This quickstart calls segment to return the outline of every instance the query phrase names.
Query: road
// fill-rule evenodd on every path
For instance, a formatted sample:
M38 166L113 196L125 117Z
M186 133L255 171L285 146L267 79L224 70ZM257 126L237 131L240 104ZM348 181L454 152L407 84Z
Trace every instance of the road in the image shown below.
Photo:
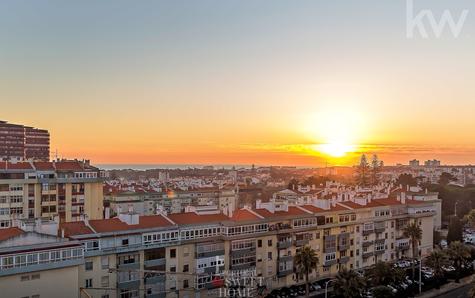
M472 286L472 284L468 284L460 288L445 294L436 297L439 298L469 298L468 293L470 290Z

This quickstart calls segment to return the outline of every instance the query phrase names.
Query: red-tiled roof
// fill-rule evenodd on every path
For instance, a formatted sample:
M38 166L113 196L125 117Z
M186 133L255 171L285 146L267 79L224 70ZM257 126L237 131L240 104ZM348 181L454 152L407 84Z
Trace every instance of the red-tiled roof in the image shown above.
M33 169L30 163L26 162L16 162L18 163L6 162L0 161L0 170L6 170L4 169L13 170L33 170Z
M129 225L118 218L107 219L97 220L89 220L90 226L97 232L102 233L119 231L123 231L135 229L144 229L151 228L172 226L172 223L171 223L161 215L153 215L149 216L139 216L139 224L135 225Z
M336 206L331 205L330 210L331 211L346 211L350 209L348 208L338 204L334 205Z
M2 241L15 237L24 233L24 231L16 227L10 227L12 228L0 229L0 241Z
M193 212L187 212L189 213L185 213L169 214L167 217L177 224L189 224L204 223L208 223L224 221L229 220L229 218L223 214L213 214L199 215Z
M54 171L55 169L52 162L34 162L34 166L37 170L42 171Z
M302 206L302 207L309 211L313 213L318 213L327 211L325 209L319 208L315 206L311 205L306 205Z
M272 213L266 209L257 209L253 211L257 213L260 215L265 218L273 217L277 216L276 214Z
M349 207L349 208L354 209L366 208L366 206L365 205L361 205L357 203L349 201L347 201L339 203L342 204Z
M71 236L78 235L92 234L93 232L90 228L86 226L84 222L80 221L76 221L78 222L69 222L61 223L59 227L59 231L64 230L64 236L67 237Z
M246 209L240 209L235 212L231 218L231 220L235 221L239 221L256 220L262 219L252 212Z
M83 169L79 161L57 161L59 162L54 162L54 167L55 165L56 170L69 171L82 171Z

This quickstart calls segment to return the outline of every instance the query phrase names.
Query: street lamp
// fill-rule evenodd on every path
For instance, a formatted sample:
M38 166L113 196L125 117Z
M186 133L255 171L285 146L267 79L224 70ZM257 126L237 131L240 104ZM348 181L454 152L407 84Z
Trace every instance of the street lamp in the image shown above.
M328 284L331 282L335 281L337 279L331 279L325 282L325 298L328 298Z

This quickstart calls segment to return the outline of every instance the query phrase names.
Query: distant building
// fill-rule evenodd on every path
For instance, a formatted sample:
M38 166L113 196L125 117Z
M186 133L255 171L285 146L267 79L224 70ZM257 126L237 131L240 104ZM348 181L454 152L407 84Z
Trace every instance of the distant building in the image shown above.
M420 165L420 164L419 160L414 159L414 160L409 161L409 166L414 167L419 167Z
M50 143L50 136L48 130L39 129L16 124L7 123L6 121L0 121L0 160L6 160L11 161L30 160L49 161Z
M428 167L438 167L442 164L441 163L439 160L433 159L435 160L428 160L424 162L424 165Z
M14 226L18 226L18 222L25 219L37 219L42 218L57 219L61 221L73 221L80 220L87 216L88 219L103 219L103 183L102 172L97 168L90 166L89 161L65 160L50 162L8 162L0 161L0 229Z

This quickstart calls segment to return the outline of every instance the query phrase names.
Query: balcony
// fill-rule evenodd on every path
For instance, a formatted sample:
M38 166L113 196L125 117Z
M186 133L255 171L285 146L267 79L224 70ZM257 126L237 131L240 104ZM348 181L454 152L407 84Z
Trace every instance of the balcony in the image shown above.
M288 248L292 246L292 240L286 240L284 241L280 241L277 243L277 247L280 249L284 249Z
M204 252L199 252L201 253L196 252L195 256L197 257L195 258L205 258L219 256L224 256L225 254L225 250L223 249L221 250L210 251Z
M363 241L362 244L363 247L368 247L372 245L373 245L374 241L373 240L369 240L367 241Z
M362 231L362 235L366 236L371 234L374 233L374 229L367 229L369 230L364 230Z
M278 277L284 277L289 275L293 273L293 269L286 269L282 270L279 270L277 274Z
M344 264L348 262L349 262L350 258L349 256L343 256L345 257L340 257L339 262L340 264Z
M374 252L365 252L367 253L363 253L362 256L364 259L371 257L374 255Z
M224 264L223 266L213 267L205 267L204 269L204 273L210 274L214 274L218 273L223 272L225 267L224 268Z
M154 276L153 276L145 278L145 284L150 284L165 283L166 281L166 276L164 275L156 275Z
M285 255L283 256L279 256L279 261L283 262L292 261L293 261L293 257L294 258L292 255Z
M385 244L385 239L376 239L375 242L375 244Z
M323 266L327 267L332 265L337 264L338 260L337 262L337 259L332 259L334 260L325 260L323 264Z
M381 233L385 232L385 227L375 227L374 231L376 232L374 233Z
M376 255L380 255L385 253L385 249L380 249L382 250L375 250L374 253Z
M242 270L251 269L251 267L255 267L256 265L256 263L255 262L251 262L249 263L239 264L231 265L231 269L234 270Z
M309 244L309 239L299 239L301 240L296 240L295 242L295 246L300 247L300 246L304 246L308 244Z
M254 255L256 251L256 247L248 247L250 248L246 248L237 250L232 250L230 254L232 255L230 256L237 256L249 254L254 253Z
M140 263L138 262L133 262L135 263L118 264L117 267L119 269L126 269L124 270L131 269L139 269L140 267Z
M144 265L145 267L149 267L165 265L166 261L166 259L164 258L158 258L160 259L156 259L148 260L144 261Z
M128 280L126 281L118 281L117 286L120 289L138 289L140 286L140 280Z
M345 243L347 244L339 244L338 246L338 250L340 251L344 251L350 248L350 247L349 243Z

